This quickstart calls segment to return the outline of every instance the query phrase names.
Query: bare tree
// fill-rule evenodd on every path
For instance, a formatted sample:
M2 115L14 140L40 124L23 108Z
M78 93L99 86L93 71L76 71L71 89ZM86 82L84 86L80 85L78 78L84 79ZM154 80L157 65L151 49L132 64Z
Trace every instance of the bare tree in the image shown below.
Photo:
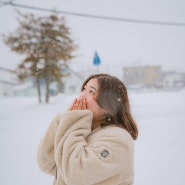
M50 84L53 80L61 84L62 82L61 80L63 76L62 68L68 65L68 61L75 57L71 54L77 47L74 43L70 36L70 30L66 25L64 17L60 17L56 14L52 14L48 16L36 16L33 14L25 14L18 12L18 18L17 18L19 25L17 29L12 33L3 36L5 44L9 46L11 50L19 54L24 55L24 59L18 66L16 71L18 76L20 80L24 80L28 78L34 78L37 84L38 96L39 101L41 104L40 80L45 80L45 102L48 103L49 102Z

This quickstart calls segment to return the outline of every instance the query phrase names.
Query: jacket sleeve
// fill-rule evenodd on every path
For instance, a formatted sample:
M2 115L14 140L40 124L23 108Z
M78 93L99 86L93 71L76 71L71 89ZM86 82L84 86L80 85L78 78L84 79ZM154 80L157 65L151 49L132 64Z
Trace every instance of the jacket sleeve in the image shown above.
M58 115L55 116L55 117L52 121L47 129L45 134L43 138L42 138L38 148L37 157L37 161L40 169L44 172L54 176L56 175L56 164L54 158L54 141L56 132L58 128L60 117L59 113Z
M88 110L78 111L70 111L65 114L57 131L55 141L55 159L58 169L57 173L61 174L66 184L75 185L86 185L95 184L102 181L110 178L117 175L123 167L122 158L124 152L120 142L116 142L115 138L107 135L101 134L97 137L94 141L88 142L87 136L91 133L92 115L92 112Z

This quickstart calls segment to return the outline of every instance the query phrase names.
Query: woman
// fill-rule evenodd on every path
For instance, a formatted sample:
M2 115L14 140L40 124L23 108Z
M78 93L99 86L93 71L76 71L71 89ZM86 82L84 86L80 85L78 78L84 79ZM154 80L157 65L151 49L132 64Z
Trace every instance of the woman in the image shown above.
M82 85L80 97L75 99L73 103L65 113L60 113L54 118L40 143L38 151L38 163L41 170L55 176L54 185L132 185L134 177L134 147L133 140L137 140L138 132L137 127L130 111L129 101L126 87L118 78L105 74L95 74L86 79Z

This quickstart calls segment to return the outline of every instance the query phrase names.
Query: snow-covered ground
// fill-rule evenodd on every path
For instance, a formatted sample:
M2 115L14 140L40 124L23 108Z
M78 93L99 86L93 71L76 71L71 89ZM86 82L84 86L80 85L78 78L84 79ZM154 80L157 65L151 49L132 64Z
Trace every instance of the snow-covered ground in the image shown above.
M135 181L134 185L185 185L185 99L185 90L173 92L157 92L143 93L129 92L132 110L139 127L139 137L135 144ZM36 160L37 147L48 125L55 114L61 111L65 111L71 103L74 97L62 95L59 95L51 98L51 103L38 105L36 97L16 97L0 98L0 144L1 148L0 153L0 185L51 185L53 181L53 177L43 173L39 169Z

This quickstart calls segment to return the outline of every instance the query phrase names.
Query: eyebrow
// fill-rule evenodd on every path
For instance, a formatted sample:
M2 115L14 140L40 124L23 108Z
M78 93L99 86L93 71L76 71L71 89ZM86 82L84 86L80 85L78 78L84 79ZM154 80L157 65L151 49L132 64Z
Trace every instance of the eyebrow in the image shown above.
M96 89L95 87L90 85L89 87L95 90L96 91L97 91L97 87ZM87 83L84 87L88 86Z
M97 91L97 90L94 86L90 86L88 87L92 88Z

